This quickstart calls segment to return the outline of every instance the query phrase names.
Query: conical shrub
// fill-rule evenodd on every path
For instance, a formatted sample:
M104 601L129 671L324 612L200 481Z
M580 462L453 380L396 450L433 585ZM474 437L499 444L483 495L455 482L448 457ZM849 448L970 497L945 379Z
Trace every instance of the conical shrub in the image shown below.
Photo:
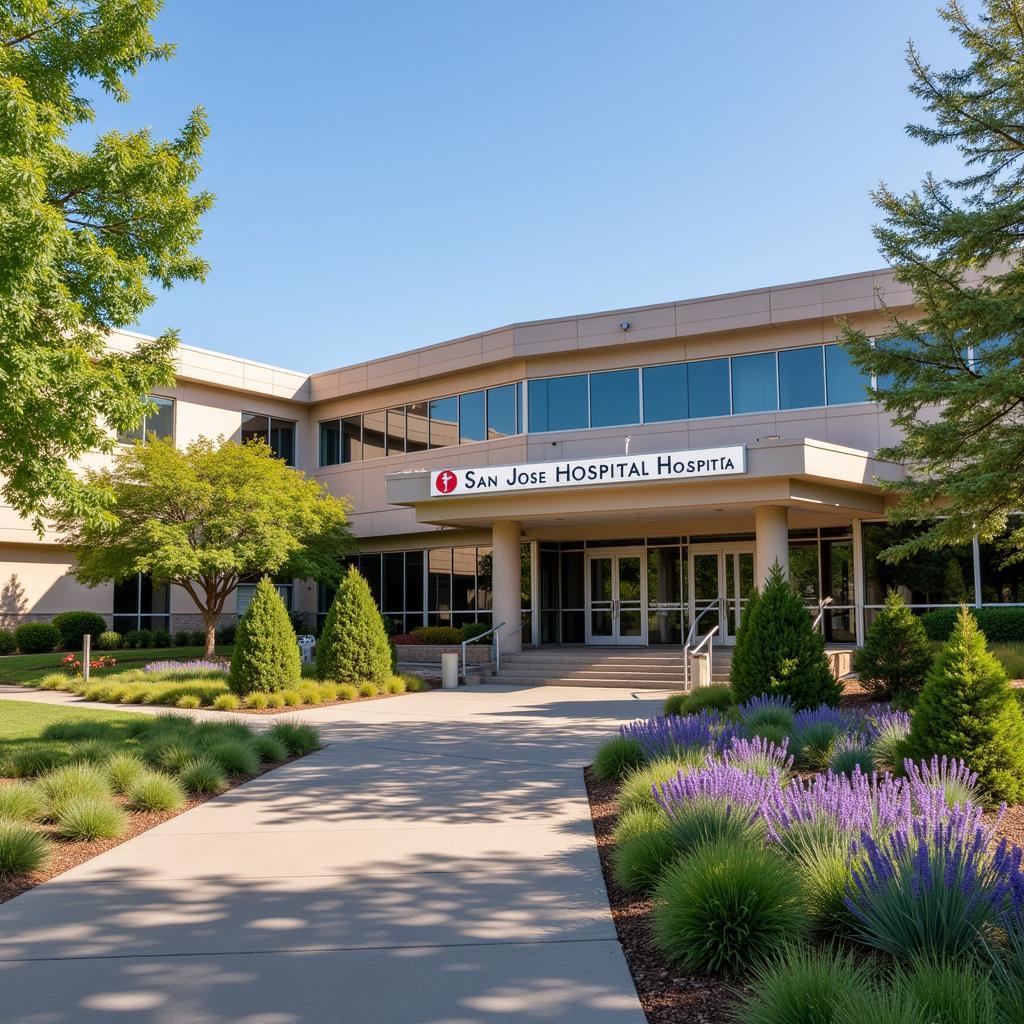
M320 679L348 683L366 682L383 683L391 676L391 652L388 636L366 580L354 567L350 567L339 586L325 622L316 650L317 673Z
M824 648L824 638L813 627L812 619L776 561L759 595L750 601L742 617L730 671L731 684L736 701L740 703L763 694L788 695L797 709L838 704L842 688L832 674Z
M920 620L904 603L896 591L889 590L883 608L873 622L866 636L864 646L855 654L853 666L863 687L877 699L888 699L892 696L920 692L934 656L931 644Z
M245 696L256 691L273 692L297 686L301 679L300 655L296 638L287 610L276 589L268 577L263 577L256 586L251 602L238 625L228 684L235 693Z
M951 635L928 675L914 712L905 751L915 761L943 755L962 759L979 777L979 787L991 801L1021 802L1024 798L1024 717L1001 664L988 650L985 636L966 607L962 607Z

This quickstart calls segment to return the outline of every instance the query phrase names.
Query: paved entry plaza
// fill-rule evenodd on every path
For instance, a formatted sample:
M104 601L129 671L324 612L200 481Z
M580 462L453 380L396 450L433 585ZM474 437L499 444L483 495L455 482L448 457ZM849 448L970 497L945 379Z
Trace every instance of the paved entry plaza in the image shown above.
M599 741L621 721L656 713L660 697L611 689L488 686L435 692L302 713L322 730L325 749L252 781L0 906L0 1020L5 1024L309 1024L499 1024L528 1021L586 1024L643 1024L644 1018L612 923L593 837L582 772Z

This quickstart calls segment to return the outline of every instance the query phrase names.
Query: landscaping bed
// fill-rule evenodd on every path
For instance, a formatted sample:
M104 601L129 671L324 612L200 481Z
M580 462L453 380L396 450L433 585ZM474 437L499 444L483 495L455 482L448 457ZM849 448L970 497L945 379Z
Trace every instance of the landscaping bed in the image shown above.
M5 701L0 709L0 902L7 900L215 796L320 748L315 728L285 721L258 735L241 722L195 722L182 715L149 716L44 705L30 702Z

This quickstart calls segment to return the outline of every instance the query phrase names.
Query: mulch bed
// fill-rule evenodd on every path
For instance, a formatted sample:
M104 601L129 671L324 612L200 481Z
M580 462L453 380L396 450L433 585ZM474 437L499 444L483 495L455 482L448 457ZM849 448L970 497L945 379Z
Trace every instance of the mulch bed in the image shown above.
M732 1024L731 1008L735 1005L738 990L735 984L704 976L692 976L680 973L667 963L652 942L650 929L654 906L653 901L626 891L617 885L612 874L613 829L617 815L616 784L597 781L587 767L585 779L601 865L619 941L623 948L639 999L649 1024Z
M85 862L138 836L160 824L192 809L212 799L212 795L190 796L182 810L162 812L129 812L127 831L120 838L88 842L80 841L67 841L56 837L54 825L39 825L39 831L53 840L50 858L45 868L33 873L9 879L0 879L0 904ZM297 759L290 757L287 761L261 767L258 774L238 781L225 792ZM16 780L0 779L0 785Z

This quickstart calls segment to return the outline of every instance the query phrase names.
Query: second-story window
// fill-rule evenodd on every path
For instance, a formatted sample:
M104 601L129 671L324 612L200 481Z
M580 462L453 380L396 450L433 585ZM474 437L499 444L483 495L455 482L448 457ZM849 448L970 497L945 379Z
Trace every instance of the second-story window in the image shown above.
M131 444L137 441L144 443L148 438L153 437L158 439L173 437L174 419L174 400L157 396L147 396L147 401L151 406L138 427L131 431L119 432L117 437L118 443Z
M241 434L242 443L258 440L262 440L269 446L276 457L284 460L287 465L294 466L296 445L294 422L262 414L243 412Z

